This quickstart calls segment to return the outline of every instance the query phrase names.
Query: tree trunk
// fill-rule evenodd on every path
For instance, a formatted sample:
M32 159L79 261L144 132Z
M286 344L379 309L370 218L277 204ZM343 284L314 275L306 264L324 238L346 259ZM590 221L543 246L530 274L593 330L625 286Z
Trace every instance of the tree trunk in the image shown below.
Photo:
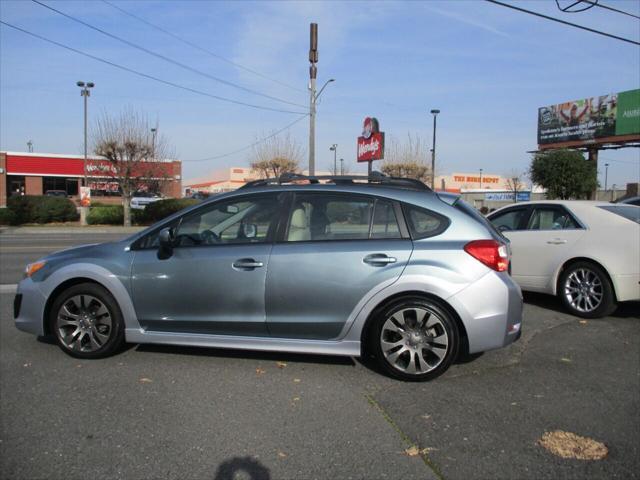
M124 224L125 227L130 227L131 225L131 196L123 196L123 200Z

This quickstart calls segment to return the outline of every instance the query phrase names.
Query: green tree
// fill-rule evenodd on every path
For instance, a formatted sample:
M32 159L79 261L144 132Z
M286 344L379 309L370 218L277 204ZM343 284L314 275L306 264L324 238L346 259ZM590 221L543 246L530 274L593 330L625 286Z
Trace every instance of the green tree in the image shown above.
M596 171L593 165L585 159L581 152L569 150L556 150L534 154L530 169L530 177L533 183L541 186L547 190L547 199L580 199L589 198L590 194L598 186Z

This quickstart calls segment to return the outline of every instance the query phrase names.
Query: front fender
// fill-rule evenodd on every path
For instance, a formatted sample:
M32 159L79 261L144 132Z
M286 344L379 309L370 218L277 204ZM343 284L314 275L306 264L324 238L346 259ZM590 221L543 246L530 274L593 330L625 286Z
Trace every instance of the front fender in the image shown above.
M107 269L98 265L89 263L73 263L60 268L47 277L45 281L39 282L39 290L45 298L49 299L54 290L67 281L81 278L85 278L95 282L103 286L112 294L119 306L122 314L126 329L139 329L141 328L137 318L132 300L127 290L120 277ZM43 321L46 321L43 310L42 315Z

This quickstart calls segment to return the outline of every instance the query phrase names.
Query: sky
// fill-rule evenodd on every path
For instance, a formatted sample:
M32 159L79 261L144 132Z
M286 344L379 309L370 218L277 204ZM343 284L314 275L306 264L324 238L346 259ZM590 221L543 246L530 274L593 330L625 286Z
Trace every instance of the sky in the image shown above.
M526 171L536 146L537 108L561 102L640 88L640 47L481 1L365 2L250 2L162 1L108 0L113 4L201 48L193 48L101 1L41 1L56 9L184 66L176 65L75 22L32 1L0 0L0 20L124 67L200 92L180 89L83 56L2 25L0 29L0 150L25 151L31 139L36 152L81 154L83 149L83 110L77 80L92 81L96 85L89 100L89 122L100 114L118 114L129 107L145 114L172 145L177 157L183 161L183 179L190 180L230 166L248 166L251 149L235 152L299 119L288 132L307 152L309 121L301 114L308 106L309 22L319 23L318 87L333 77L320 99L316 123L316 169L327 170L333 162L332 144L338 144L338 156L351 172L366 172L366 164L356 164L356 139L361 133L364 116L376 116L387 137L402 141L408 134L422 138L430 147L433 121L430 110L437 107L437 174L468 172L509 175ZM596 7L581 13L562 13L552 0L520 1L517 6L640 42L640 20ZM604 185L604 163L608 163L608 186L640 181L640 148L601 151L599 177ZM604 0L605 4L640 16L640 1ZM286 112L272 111L221 101L214 96Z

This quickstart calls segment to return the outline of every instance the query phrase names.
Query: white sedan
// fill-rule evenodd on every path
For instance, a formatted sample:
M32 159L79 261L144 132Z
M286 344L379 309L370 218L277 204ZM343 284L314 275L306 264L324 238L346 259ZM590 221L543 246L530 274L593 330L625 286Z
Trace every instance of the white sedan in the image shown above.
M558 296L569 311L576 315L587 318L595 318L611 314L619 301L640 300L640 207L628 205L588 201L541 201L520 203L501 208L487 216L493 225L510 240L512 253L511 274L523 290L546 293Z

